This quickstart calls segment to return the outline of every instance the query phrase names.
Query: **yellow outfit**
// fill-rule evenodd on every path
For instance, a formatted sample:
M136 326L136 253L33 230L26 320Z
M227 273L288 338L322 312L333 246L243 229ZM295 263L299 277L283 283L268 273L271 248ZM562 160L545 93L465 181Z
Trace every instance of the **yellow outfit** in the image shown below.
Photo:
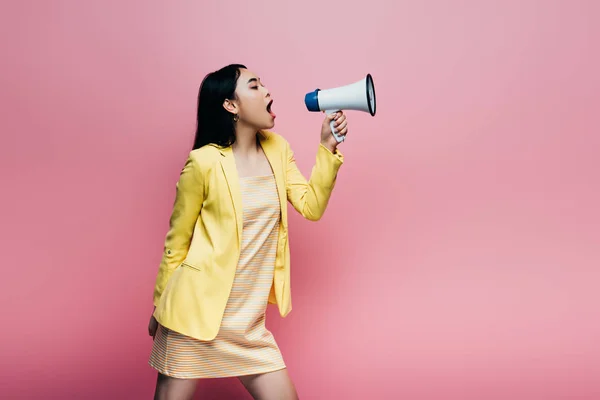
M240 177L243 206L243 227L241 255L231 291L218 335L211 341L201 341L160 326L156 334L149 364L165 375L181 378L203 378L236 376L268 372L285 368L285 364L274 337L265 325L265 316L269 292L273 281L274 263L276 256L280 214L280 205L274 176Z
M165 334L174 341L186 337L187 345L203 349L210 348L188 339L213 343L216 347L224 344L232 328L230 316L238 296L238 290L246 284L243 280L246 254L245 237L257 238L250 232L245 236L245 209L244 198L248 199L244 178L239 179L232 148L207 145L190 152L177 184L175 200L154 291L155 316L161 327L155 342ZM284 317L292 310L290 276L290 255L288 238L287 201L302 215L309 220L319 220L327 207L344 156L336 150L334 154L320 143L310 178L306 180L297 167L292 150L284 138L272 132L264 131L259 134L259 142L272 168L279 208L273 242L267 241L261 251L267 251L270 243L276 243L274 257L266 258L260 268L266 271L272 266L273 272L269 276L267 303L277 304L280 315ZM264 345L259 337L257 345L274 356L264 369L277 368L284 365L273 342ZM264 293L252 285L254 296L249 299L245 309L255 316L262 314L262 308L257 309L251 304ZM241 342L253 337L237 333L233 353L240 349ZM262 353L258 350L250 364L259 366L258 361ZM227 353L215 351L214 355L226 361ZM207 369L201 373L213 376L217 371ZM159 354L160 341L157 341L155 355ZM245 364L244 371L252 370L251 366ZM261 285L262 277L253 285ZM223 336L217 337L222 327ZM161 361L155 358L156 366Z

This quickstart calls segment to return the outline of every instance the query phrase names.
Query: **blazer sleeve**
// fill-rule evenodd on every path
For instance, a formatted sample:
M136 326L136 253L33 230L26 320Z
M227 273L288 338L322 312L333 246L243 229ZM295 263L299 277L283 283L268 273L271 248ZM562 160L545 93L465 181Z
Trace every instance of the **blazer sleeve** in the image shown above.
M299 213L305 218L312 221L316 221L320 219L324 213L335 185L338 171L343 163L344 159L343 155L337 150L333 153L323 145L319 144L316 157L316 161L308 181L299 170L295 161L294 154L288 143L286 143L287 163L287 169L286 190L288 200Z
M205 188L200 167L190 152L176 185L175 199L165 240L163 254L156 279L153 298L153 304L157 306L163 291L172 273L186 258L195 225L201 210L205 195Z

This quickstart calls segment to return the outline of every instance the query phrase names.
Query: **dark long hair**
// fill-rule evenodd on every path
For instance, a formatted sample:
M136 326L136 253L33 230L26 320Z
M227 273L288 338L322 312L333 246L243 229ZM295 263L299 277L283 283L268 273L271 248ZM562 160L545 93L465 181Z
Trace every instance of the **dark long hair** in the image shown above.
M227 111L222 105L226 99L235 99L235 92L237 81L240 75L240 69L247 69L243 64L230 64L216 71L209 73L203 80L200 86L199 90L197 106L197 124L193 149L199 148L207 144L215 144L226 148L235 142L235 128L233 118L233 114Z

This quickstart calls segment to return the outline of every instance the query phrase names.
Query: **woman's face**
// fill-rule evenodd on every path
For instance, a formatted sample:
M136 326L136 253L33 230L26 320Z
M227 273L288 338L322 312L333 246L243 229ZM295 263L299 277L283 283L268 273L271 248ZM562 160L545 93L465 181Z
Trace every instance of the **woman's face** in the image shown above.
M272 99L269 92L257 76L253 73L245 69L241 69L237 83L236 92L237 99L231 101L227 100L224 105L228 111L238 114L239 118L238 124L242 123L258 130L263 129L271 129L274 125L275 115L271 110Z

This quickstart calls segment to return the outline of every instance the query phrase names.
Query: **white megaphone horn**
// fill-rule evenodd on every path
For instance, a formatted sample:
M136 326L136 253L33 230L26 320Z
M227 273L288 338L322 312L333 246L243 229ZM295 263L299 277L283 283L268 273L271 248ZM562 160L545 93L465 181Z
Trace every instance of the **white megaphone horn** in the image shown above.
M376 103L374 83L371 75L367 74L365 78L357 82L341 87L323 90L317 89L305 95L305 104L308 110L312 112L317 112L324 111L328 114L344 110L353 110L369 112L371 116L375 116L376 110ZM343 141L344 137L336 134L333 120L330 124L332 132L338 143Z

